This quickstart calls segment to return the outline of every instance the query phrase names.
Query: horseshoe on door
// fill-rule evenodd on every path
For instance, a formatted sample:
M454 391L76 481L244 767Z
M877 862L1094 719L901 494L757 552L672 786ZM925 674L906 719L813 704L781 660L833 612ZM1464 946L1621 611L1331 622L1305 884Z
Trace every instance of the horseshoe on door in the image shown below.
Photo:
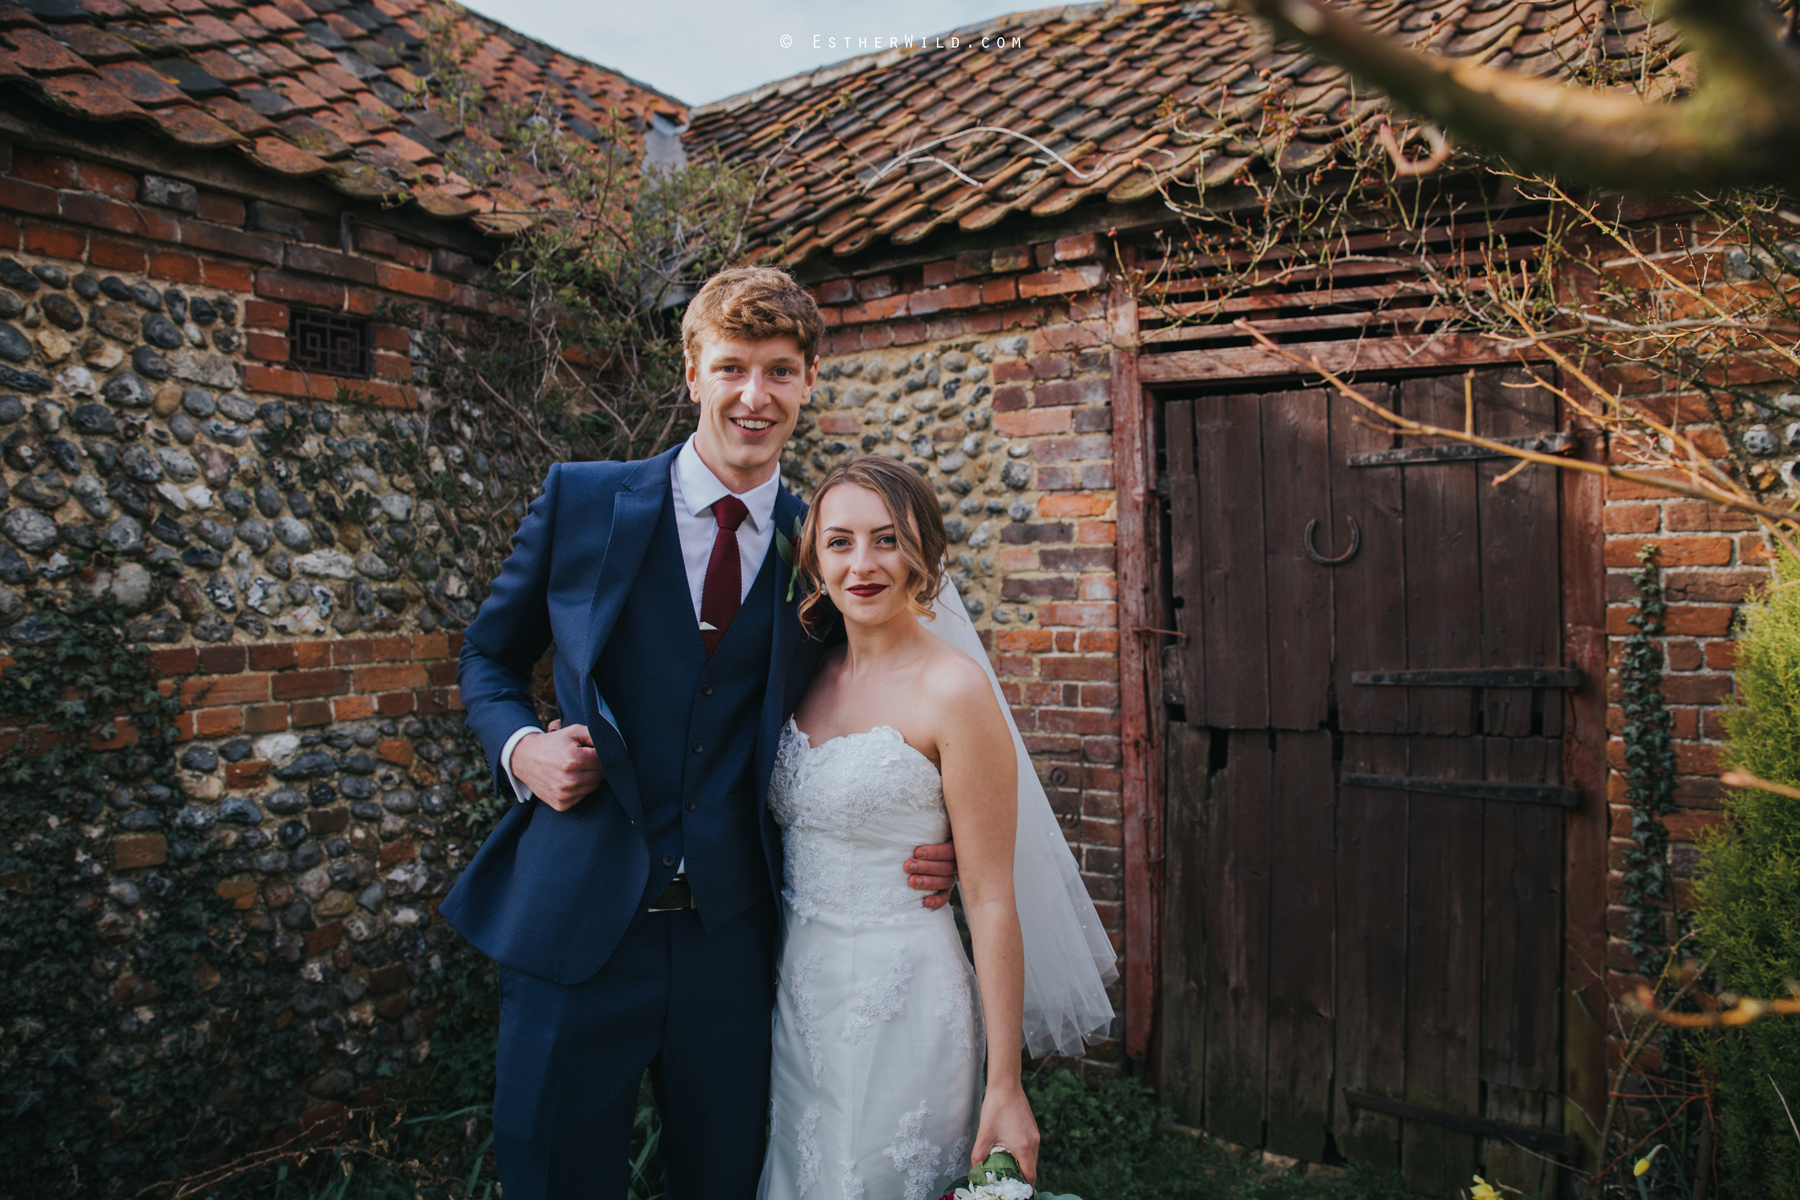
M1335 558L1323 556L1314 546L1314 535L1319 522L1315 518L1307 524L1304 535L1304 543L1309 556L1316 562L1323 566L1332 567L1342 566L1350 562L1359 553L1361 538L1360 526L1354 517L1347 517L1350 528L1350 544L1347 551Z

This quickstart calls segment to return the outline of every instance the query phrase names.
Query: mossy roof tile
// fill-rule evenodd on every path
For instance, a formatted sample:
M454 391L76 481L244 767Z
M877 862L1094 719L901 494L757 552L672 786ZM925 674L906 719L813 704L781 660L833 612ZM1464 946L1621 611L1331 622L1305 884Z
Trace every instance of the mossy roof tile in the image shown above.
M509 232L531 222L530 212L561 205L557 193L520 178L509 189L505 169L477 185L445 171L440 151L473 133L419 107L408 110L419 119L406 133L394 129L394 104L419 94L427 23L448 18L450 37L480 46L471 66L489 88L484 116L546 99L578 136L598 139L616 111L640 139L657 116L678 127L687 121L687 105L605 67L564 54L461 7L432 0L313 0L38 0L48 19L20 4L0 2L0 108L11 90L94 122L139 122L152 137L245 155L270 172L316 179L350 196L407 199L440 219L473 220L483 229Z

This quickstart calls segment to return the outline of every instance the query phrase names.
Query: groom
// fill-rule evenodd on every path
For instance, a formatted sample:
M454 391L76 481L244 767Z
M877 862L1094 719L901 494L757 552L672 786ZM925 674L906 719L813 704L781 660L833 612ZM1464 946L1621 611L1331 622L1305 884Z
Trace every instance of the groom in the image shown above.
M450 924L500 964L501 1008L494 1121L496 1154L508 1199L622 1197L640 1077L648 1067L664 1119L661 1152L671 1200L746 1200L756 1192L766 1120L781 840L764 801L782 726L810 682L822 644L803 636L790 597L791 555L778 543L793 535L804 508L778 481L778 458L816 379L823 323L812 298L781 270L742 267L715 275L692 301L682 323L688 388L700 407L698 430L685 445L642 462L554 465L477 617L467 628L458 677L463 703L492 764L497 788L518 797L440 907ZM948 845L919 848L904 867L930 907L942 904L956 867ZM528 693L533 666L551 644L560 727L540 728Z

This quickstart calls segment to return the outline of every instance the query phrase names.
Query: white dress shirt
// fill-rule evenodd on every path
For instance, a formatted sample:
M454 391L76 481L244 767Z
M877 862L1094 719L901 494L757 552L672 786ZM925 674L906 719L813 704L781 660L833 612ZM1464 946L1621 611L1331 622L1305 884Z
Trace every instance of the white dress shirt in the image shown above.
M702 460L691 436L678 453L671 469L671 496L697 630L699 626L704 580L718 528L711 506L732 491ZM773 510L780 487L779 473L763 483L737 496L746 506L747 516L736 532L741 559L741 601L749 594L775 535ZM503 746L502 760L516 795L521 803L533 797L530 789L511 772L510 762L514 749L523 736L544 731L535 725L518 728ZM611 712L601 698L602 717L611 721Z

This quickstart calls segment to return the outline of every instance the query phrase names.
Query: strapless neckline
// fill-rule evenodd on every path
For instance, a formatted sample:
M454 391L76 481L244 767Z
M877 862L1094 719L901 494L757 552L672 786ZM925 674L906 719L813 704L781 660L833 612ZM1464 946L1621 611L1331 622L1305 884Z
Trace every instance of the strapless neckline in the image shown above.
M787 727L796 735L809 754L818 754L834 744L885 734L890 736L936 771L941 772L937 764L916 747L912 746L896 728L887 724L881 724L866 730L836 736L814 746L808 733L799 727L795 718L790 716Z

